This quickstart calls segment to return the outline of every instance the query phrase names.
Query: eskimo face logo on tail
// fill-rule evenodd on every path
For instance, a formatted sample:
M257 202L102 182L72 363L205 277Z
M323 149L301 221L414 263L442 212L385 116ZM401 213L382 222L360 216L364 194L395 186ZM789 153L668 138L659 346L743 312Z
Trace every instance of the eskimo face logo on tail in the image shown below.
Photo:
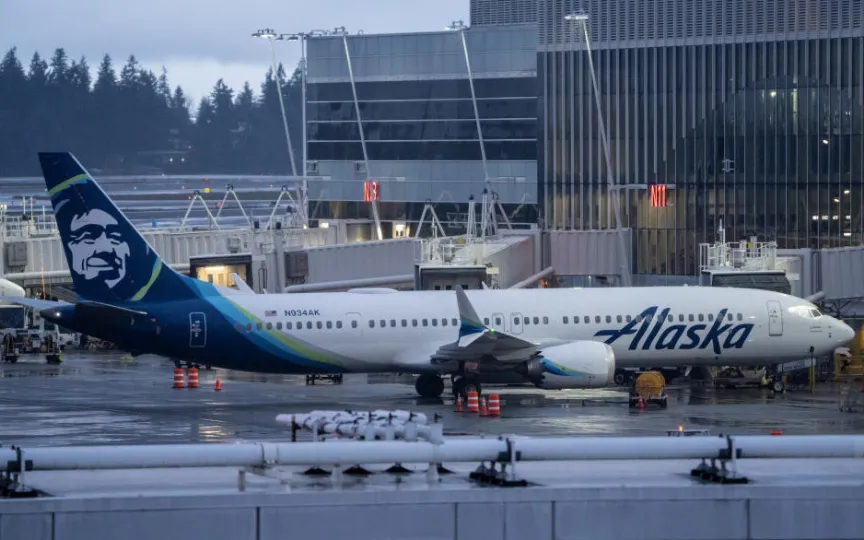
M69 240L66 244L71 256L69 262L70 269L84 279L103 281L112 290L126 275L130 254L130 247L123 238L117 220L105 211L97 209L73 215L69 227Z
M143 297L159 273L158 258L96 185L87 180L67 185L51 194L57 222L76 290L82 297L93 300L124 300L135 301Z
M597 337L606 337L605 343L611 344L626 336L633 336L629 346L630 350L642 349L669 350L674 349L685 350L713 348L714 353L720 355L724 349L742 349L754 327L752 323L742 323L736 324L726 319L728 309L723 309L715 316L715 320L710 325L701 323L693 324L667 324L670 308L665 308L658 314L658 306L651 306L621 328L617 329L600 330L593 335Z

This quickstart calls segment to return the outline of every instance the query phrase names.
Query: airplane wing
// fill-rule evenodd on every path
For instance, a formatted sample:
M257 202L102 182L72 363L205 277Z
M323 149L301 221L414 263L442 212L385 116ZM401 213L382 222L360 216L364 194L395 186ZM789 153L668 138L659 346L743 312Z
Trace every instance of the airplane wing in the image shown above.
M553 344L528 341L513 335L498 331L485 325L477 314L461 286L457 285L456 292L460 318L459 337L455 342L441 346L432 356L432 363L475 359L489 354L502 362L522 362L538 353L544 345Z

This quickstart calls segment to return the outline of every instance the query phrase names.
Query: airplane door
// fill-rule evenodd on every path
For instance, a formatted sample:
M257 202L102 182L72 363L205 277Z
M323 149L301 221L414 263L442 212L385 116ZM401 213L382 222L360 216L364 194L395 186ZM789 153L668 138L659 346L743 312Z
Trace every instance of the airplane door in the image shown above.
M503 313L493 313L491 316L490 325L493 329L499 332L506 332L505 325L505 317Z
M782 336L783 330L782 309L780 303L777 301L767 301L768 318L769 326L769 336Z
M511 333L516 334L521 334L523 328L522 321L522 317L521 313L511 313L510 319L511 325Z
M351 313L347 313L345 317L346 319L345 323L347 328L345 329L353 336L358 337L362 337L362 332L361 317L359 313L353 312Z
M202 312L189 312L190 338L189 344L190 348L202 348L206 346L207 338L206 314Z

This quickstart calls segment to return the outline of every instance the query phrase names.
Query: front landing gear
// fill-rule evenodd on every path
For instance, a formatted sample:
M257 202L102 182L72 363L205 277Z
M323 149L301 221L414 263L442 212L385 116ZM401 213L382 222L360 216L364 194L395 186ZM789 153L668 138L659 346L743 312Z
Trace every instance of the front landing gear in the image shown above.
M426 398L436 398L440 397L444 390L444 384L443 380L440 376L429 374L422 374L417 379L415 383L415 389L420 396Z

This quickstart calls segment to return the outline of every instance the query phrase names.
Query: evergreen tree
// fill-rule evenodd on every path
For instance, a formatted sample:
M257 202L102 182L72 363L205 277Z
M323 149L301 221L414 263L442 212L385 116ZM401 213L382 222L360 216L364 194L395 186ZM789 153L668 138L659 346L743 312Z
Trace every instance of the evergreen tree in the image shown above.
M190 113L191 104L181 86L171 86L168 72L163 66L158 76L142 66L132 54L117 74L110 55L102 56L94 82L91 78L86 58L72 60L63 47L54 50L49 61L45 61L39 52L34 53L26 70L12 47L0 59L0 176L40 175L36 152L60 148L75 152L94 172L124 174L147 172L290 174L290 168L278 97L279 90L283 95L299 173L302 150L301 98L299 70L286 80L283 66L278 66L277 73L282 83L277 89L276 75L269 69L257 96L248 81L237 93L221 79L198 105L194 119Z
M32 106L32 99L30 95L27 76L17 56L17 49L13 47L4 56L0 66L0 177L17 173L23 161L18 146L21 142L22 135L21 131L24 127L28 111Z

